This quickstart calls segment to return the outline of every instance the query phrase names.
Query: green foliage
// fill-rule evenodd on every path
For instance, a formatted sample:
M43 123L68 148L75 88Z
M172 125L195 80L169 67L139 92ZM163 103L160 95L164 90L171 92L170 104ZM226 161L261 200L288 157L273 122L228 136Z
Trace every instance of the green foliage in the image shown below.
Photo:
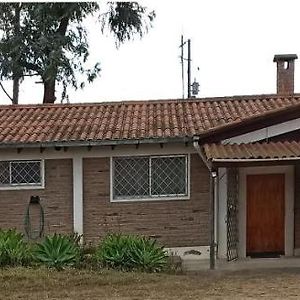
M133 235L111 234L106 236L97 249L95 256L96 259L101 265L109 268L125 270L129 271L134 270L149 272L159 272L167 265L167 256L163 248L158 245L155 240L149 238Z
M45 265L50 268L54 268L58 270L62 270L65 266L74 266L79 261L80 257L80 250L78 246L67 236L59 234L54 234L53 236L48 236L40 243L38 243L34 255L37 261Z
M72 243L73 243L79 248L83 246L82 243L83 235L78 233L79 232L74 232L68 235L67 236Z
M23 235L15 230L16 229L4 230L0 229L0 267L7 266L11 266L26 265L30 263L32 259L31 251L30 250L30 246L23 240Z
M11 79L15 77L22 79L26 76L39 76L47 89L51 89L54 94L56 81L62 83L63 89L62 97L66 97L66 89L68 85L76 89L79 87L83 88L86 82L90 83L97 77L101 69L99 62L94 63L91 67L87 67L89 55L89 46L85 21L89 16L94 16L99 24L99 32L108 29L115 37L118 45L133 38L137 35L141 37L146 33L155 16L154 12L150 12L144 7L135 2L110 2L106 4L101 3L101 12L99 2L82 2L6 3L2 2L0 6L0 79ZM85 79L78 83L78 75L82 75ZM46 90L43 101L54 101L54 99L45 100Z

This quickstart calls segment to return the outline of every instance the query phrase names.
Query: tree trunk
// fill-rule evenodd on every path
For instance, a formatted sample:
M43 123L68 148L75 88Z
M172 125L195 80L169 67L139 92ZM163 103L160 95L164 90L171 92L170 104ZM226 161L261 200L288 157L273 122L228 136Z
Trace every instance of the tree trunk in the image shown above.
M56 99L55 94L55 79L51 79L49 80L45 80L44 83L44 94L43 103L54 103Z
M12 104L18 104L19 96L19 88L20 78L16 76L15 78L14 76L13 83L13 93Z
M14 66L13 71L13 93L12 104L18 104L19 96L19 92L20 80L22 72L20 69L20 61L18 58L17 62L17 66ZM20 36L20 15L22 3L16 3L15 6L15 10L14 27L15 35L19 40Z
M43 81L44 85L44 94L43 103L54 103L56 99L55 94L55 85L57 74L58 68L56 67L51 77L53 77ZM69 17L63 17L61 21L59 26L57 30L57 34L58 34L61 36L65 36L69 22Z

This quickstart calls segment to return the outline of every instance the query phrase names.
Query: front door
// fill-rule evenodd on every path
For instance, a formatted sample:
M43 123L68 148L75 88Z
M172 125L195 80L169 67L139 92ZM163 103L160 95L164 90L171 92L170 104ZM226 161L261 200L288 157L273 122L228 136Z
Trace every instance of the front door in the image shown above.
M285 178L285 174L260 174L258 175L248 175L247 178L247 234L247 243L246 248L247 256L259 257L260 256L273 256L281 254L284 254L284 213L285 207L284 194L285 188L284 184Z

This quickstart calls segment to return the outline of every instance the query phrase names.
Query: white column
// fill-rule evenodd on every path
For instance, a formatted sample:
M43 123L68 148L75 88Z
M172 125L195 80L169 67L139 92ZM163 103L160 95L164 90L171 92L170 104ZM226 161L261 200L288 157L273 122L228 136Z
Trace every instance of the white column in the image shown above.
M219 202L218 209L218 258L227 258L227 222L226 224L227 216L227 175L226 168L219 168L218 185Z
M73 157L73 226L74 232L76 232L79 234L83 234L83 176L82 157L78 156L74 156L76 157Z

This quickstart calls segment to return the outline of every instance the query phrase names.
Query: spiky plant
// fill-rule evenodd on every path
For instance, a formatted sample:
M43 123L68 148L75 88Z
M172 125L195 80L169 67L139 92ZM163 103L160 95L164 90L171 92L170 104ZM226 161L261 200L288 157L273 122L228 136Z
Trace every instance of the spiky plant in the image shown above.
M167 256L162 246L159 246L156 241L146 237L134 235L114 234L109 234L100 243L95 254L96 260L102 265L111 268L131 271L132 270L137 270L149 272L159 272L167 265Z
M54 268L57 270L61 270L66 267L75 265L78 261L80 257L80 250L78 246L67 236L60 234L53 234L55 235L48 236L40 243L37 246L35 253L35 257L37 261L45 265L50 268Z
M28 244L24 240L23 234L13 229L6 230L0 229L0 266L10 266L25 265L29 264L32 258L30 248Z

